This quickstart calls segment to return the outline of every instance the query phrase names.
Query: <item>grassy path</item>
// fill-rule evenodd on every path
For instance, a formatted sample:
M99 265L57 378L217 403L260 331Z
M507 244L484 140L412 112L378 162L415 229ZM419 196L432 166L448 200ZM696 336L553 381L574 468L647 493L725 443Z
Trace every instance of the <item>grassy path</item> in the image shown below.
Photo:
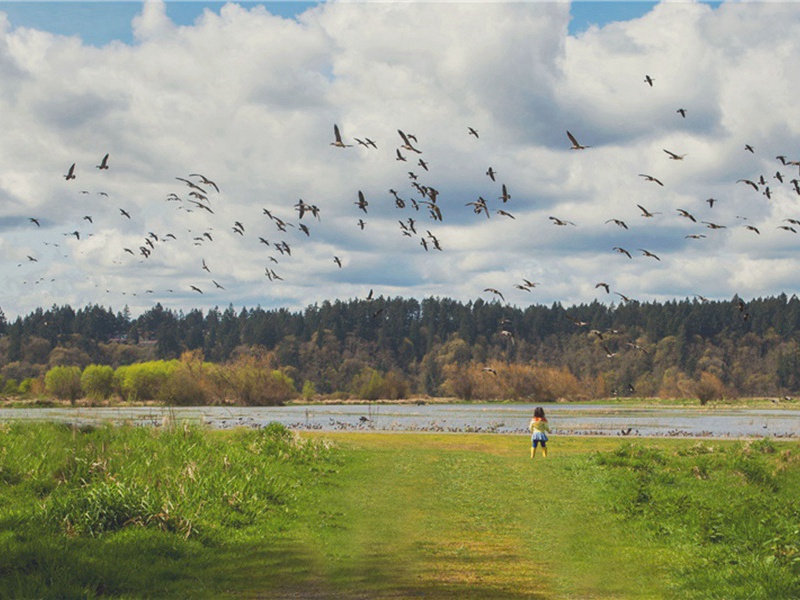
M331 436L348 451L345 470L337 477L338 485L325 491L308 517L304 543L316 550L319 576L341 597L509 598L664 598L659 553L633 538L607 511L598 509L598 493L587 483L580 456L586 453L585 441L553 441L549 458L529 459L526 437L490 436L343 434ZM613 440L596 440L597 449L609 449L620 442Z

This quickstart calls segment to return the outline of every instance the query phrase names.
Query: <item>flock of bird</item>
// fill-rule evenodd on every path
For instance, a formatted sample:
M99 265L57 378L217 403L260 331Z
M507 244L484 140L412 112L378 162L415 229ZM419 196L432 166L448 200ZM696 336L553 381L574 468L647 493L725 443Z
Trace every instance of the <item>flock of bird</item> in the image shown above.
M249 243L248 249L261 251L264 282L282 282L290 271L285 268L297 247L310 238L323 220L324 208L302 199L288 201L280 206L262 207L259 216L222 217L225 198L218 183L199 171L175 177L175 187L163 200L175 210L191 215L170 231L154 231L147 224L147 216L114 202L107 192L79 188L83 173L73 162L63 176L66 185L83 200L77 204L81 214L61 233L78 245L91 238L99 227L141 232L136 243L130 234L118 250L110 247L103 251L114 254L114 262L124 266L134 260L145 266L162 253L172 253L178 244L184 251L191 245L197 257L195 273L171 272L175 284L171 288L122 291L122 295L154 294L184 292L203 294L207 289L226 290L229 281L235 283L234 266L216 259L224 254L214 247L221 243ZM389 188L381 198L353 186L351 219L355 230L367 231L374 206L379 205L384 215L388 206L396 210L399 236L415 240L423 252L443 252L446 244L435 228L445 221L445 211L471 211L479 220L517 221L510 186L498 179L499 171L488 163L482 173L490 192L458 200L432 184L437 166L426 155L424 143L413 133L398 128L392 155L403 183ZM756 236L766 233L739 214L734 222L716 217L721 199L711 197L697 201L698 206L675 206L672 215L645 206L644 200L634 204L642 224L667 219L680 219L697 227L684 237L697 243L728 228L741 227ZM800 179L790 173L800 167L800 161L778 155L774 174L763 173L738 179L734 184L746 186L769 203L777 192L800 195ZM651 248L628 244L626 234L631 228L631 216L609 215L603 224L618 231L618 242L608 249L622 260L647 259L656 264L668 264L668 259ZM380 143L367 136L346 138L337 124L333 124L333 151L377 152ZM614 341L619 348L613 352L602 332L591 330L608 358L616 356L623 347L644 351L631 341ZM592 282L599 293L614 294L624 303L635 300L608 281ZM579 231L581 224L577 218L549 214L548 220L553 226ZM529 294L541 284L533 276L508 283L515 289ZM665 191L669 186L662 175L650 173L630 174ZM592 152L592 146L582 143L571 131L566 131L569 149L579 153ZM104 178L114 171L110 156L107 152L93 168ZM692 158L676 149L663 148L664 161L689 162ZM798 234L800 219L787 218L774 227L789 234ZM347 268L347 255L340 253L329 256L331 269ZM35 229L55 221L44 214L26 217ZM484 287L483 292L504 303L507 291L498 287ZM481 144L480 132L468 125L462 134ZM513 344L515 334L506 326L499 333ZM689 108L676 109L680 119L691 118ZM38 263L41 257L34 252L26 255L28 263ZM61 240L47 240L43 244L61 249ZM755 155L757 149L746 143L741 151ZM743 302L738 309L744 319L750 318ZM592 326L566 315L580 328ZM655 79L647 75L643 82L652 89ZM178 283L189 275L195 280L188 284ZM43 284L44 277L23 283ZM105 282L98 278L96 288Z

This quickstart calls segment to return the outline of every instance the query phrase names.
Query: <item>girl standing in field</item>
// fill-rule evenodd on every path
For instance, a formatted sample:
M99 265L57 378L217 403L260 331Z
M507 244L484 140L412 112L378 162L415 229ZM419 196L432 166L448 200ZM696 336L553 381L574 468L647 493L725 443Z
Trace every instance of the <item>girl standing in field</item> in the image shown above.
M549 433L550 429L542 407L536 407L534 411L534 415L529 424L529 429L531 432L531 458L534 458L538 444L541 443L544 457L547 457L547 449L546 444L548 440L547 432Z

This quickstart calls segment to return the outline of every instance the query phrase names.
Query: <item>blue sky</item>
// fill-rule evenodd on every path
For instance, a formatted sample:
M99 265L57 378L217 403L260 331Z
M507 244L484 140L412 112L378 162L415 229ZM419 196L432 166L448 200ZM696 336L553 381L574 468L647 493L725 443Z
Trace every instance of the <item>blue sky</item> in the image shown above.
M26 1L0 1L0 11L6 12L13 27L29 27L64 35L79 35L87 44L101 45L113 40L132 43L131 21L141 10L141 2L115 1L74 2L70 1ZM653 8L656 2L620 1L606 2L595 0L571 3L572 19L568 28L571 34L580 33L592 25L601 26L611 22L641 17ZM180 0L167 2L167 14L175 24L190 25L205 10L219 11L224 2L202 2ZM285 1L281 2L239 2L246 6L262 4L273 14L285 17L294 17L318 3L315 2Z
M176 311L217 306L302 308L315 302L375 295L497 300L495 288L509 304L654 301L701 296L716 299L800 293L800 136L799 3L334 2L318 4L160 2L145 3L0 3L0 113L5 118L0 163L0 308L8 317L53 304L127 306L136 314L159 302ZM320 208L319 219L298 212L299 200ZM335 124L346 147L333 145ZM588 148L575 150L567 132ZM96 169L107 153L109 169ZM65 178L74 162L76 178Z

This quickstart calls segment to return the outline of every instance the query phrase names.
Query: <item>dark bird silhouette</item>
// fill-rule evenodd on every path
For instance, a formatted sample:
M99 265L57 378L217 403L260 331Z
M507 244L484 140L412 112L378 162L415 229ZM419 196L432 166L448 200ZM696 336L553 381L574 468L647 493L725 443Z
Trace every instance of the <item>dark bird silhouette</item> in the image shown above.
M496 173L492 167L489 167L487 171L486 170L486 175L493 181L495 181L495 177Z
M686 155L687 154L684 154L680 155L665 149L663 149L664 152L668 154L670 159L675 160L683 160Z
M653 87L654 80L651 76L647 75L645 75L644 82L648 84L651 87Z
M225 289L223 286L214 280L212 278L212 283L214 284L216 288L221 289Z
M333 259L333 260L337 265L340 268L342 268L342 264L340 259L338 256L334 256Z
M742 182L752 187L756 191L760 190L759 189L758 184L750 180L746 179L740 179L736 181L738 182Z
M548 216L549 220L553 221L554 224L558 226L565 226L569 225L576 226L574 222L557 218L553 216Z
M83 218L83 220L85 220L89 222L89 223L93 223L93 220L91 216L89 215L85 215Z
M701 223L707 225L705 226L711 229L720 229L727 228L726 226L717 224L712 222L705 221L701 221Z
M203 291L198 287L194 285L190 285L190 288L195 291L201 294L203 294Z
M647 250L639 248L638 250L640 250L644 255L645 256L649 257L654 258L659 261L661 261L659 257L653 253Z
M680 108L675 112L679 113L684 119L686 116L686 109L682 108Z
M610 292L610 287L608 283L603 282L599 282L595 284L595 288L600 288L600 287L604 288L607 294L611 293Z
M752 145L748 144L745 144L744 147L745 150L751 152L749 153L754 153L754 149Z
M198 173L193 173L189 176L195 177L199 177L202 183L209 186L213 187L218 194L220 192L218 185L213 181L209 179L203 175Z
M498 296L501 300L505 301L503 294L498 290L494 288L485 288L484 291L492 293Z
M40 223L38 219L37 218L29 217L28 220L33 223L38 227L40 227Z
M589 323L578 319L574 317L573 317L567 313L565 313L565 317L567 318L577 326L580 327L588 326L590 324Z
M619 219L612 218L605 221L605 223L613 223L627 230L628 228L627 224L623 221Z
M194 190L196 190L205 196L208 192L203 188L196 184L190 180L180 177L176 177L176 179L185 183L186 185Z
M334 134L335 140L329 145L342 148L351 147L351 145L345 144L342 140L338 126L338 125L334 124Z
M708 237L704 234L689 234L684 237L687 239L700 239Z
M583 149L590 148L590 146L581 145L574 136L567 129L566 134L572 144L570 149L575 150L579 150Z
M650 218L658 214L662 214L659 212L651 212L646 209L646 208L642 206L637 204L637 206L642 212L642 216L645 217Z
M121 214L129 219L131 219L131 217L129 213L125 210L121 208L119 209Z
M499 209L495 212L500 215L508 217L512 219L515 219L514 215L506 211Z
M613 247L612 249L617 252L626 255L630 260L632 257L630 253L630 252L623 248L616 246L618 247Z
M473 135L474 137L479 138L479 135L477 131L472 127L468 127L468 133L469 135Z
M102 159L100 164L95 167L101 170L106 170L109 168L108 163L109 155L107 152Z
M696 222L696 218L687 211L683 209L678 208L677 211L683 217L687 218L693 222Z
M658 179L650 175L646 174L639 174L639 176L644 178L648 181L654 182L663 187L664 184Z
M753 231L758 234L760 234L760 232L755 226L749 225L745 225L745 228L749 230Z
M710 198L706 199L707 204L708 202L710 208L713 208L714 205L718 200L712 197L713 198Z
M396 160L399 161L407 161L407 159L402 154L399 149L396 149Z
M75 168L76 164L72 163L66 175L64 175L65 179L68 181L76 178L75 172Z
M501 189L501 196L498 198L504 203L506 203L511 197L507 190L506 184L502 184Z
M412 152L420 154L422 152L413 146L404 132L398 129L397 130L403 141L403 145L401 147Z
M631 301L631 298L619 292L615 292L617 291L613 292L620 297L623 301L623 302L627 302L626 303Z
M202 259L202 269L210 273L210 270L205 260L206 259Z
M366 215L367 211L368 202L365 198L363 192L359 190L358 193L358 199L355 203L361 211L362 210Z

